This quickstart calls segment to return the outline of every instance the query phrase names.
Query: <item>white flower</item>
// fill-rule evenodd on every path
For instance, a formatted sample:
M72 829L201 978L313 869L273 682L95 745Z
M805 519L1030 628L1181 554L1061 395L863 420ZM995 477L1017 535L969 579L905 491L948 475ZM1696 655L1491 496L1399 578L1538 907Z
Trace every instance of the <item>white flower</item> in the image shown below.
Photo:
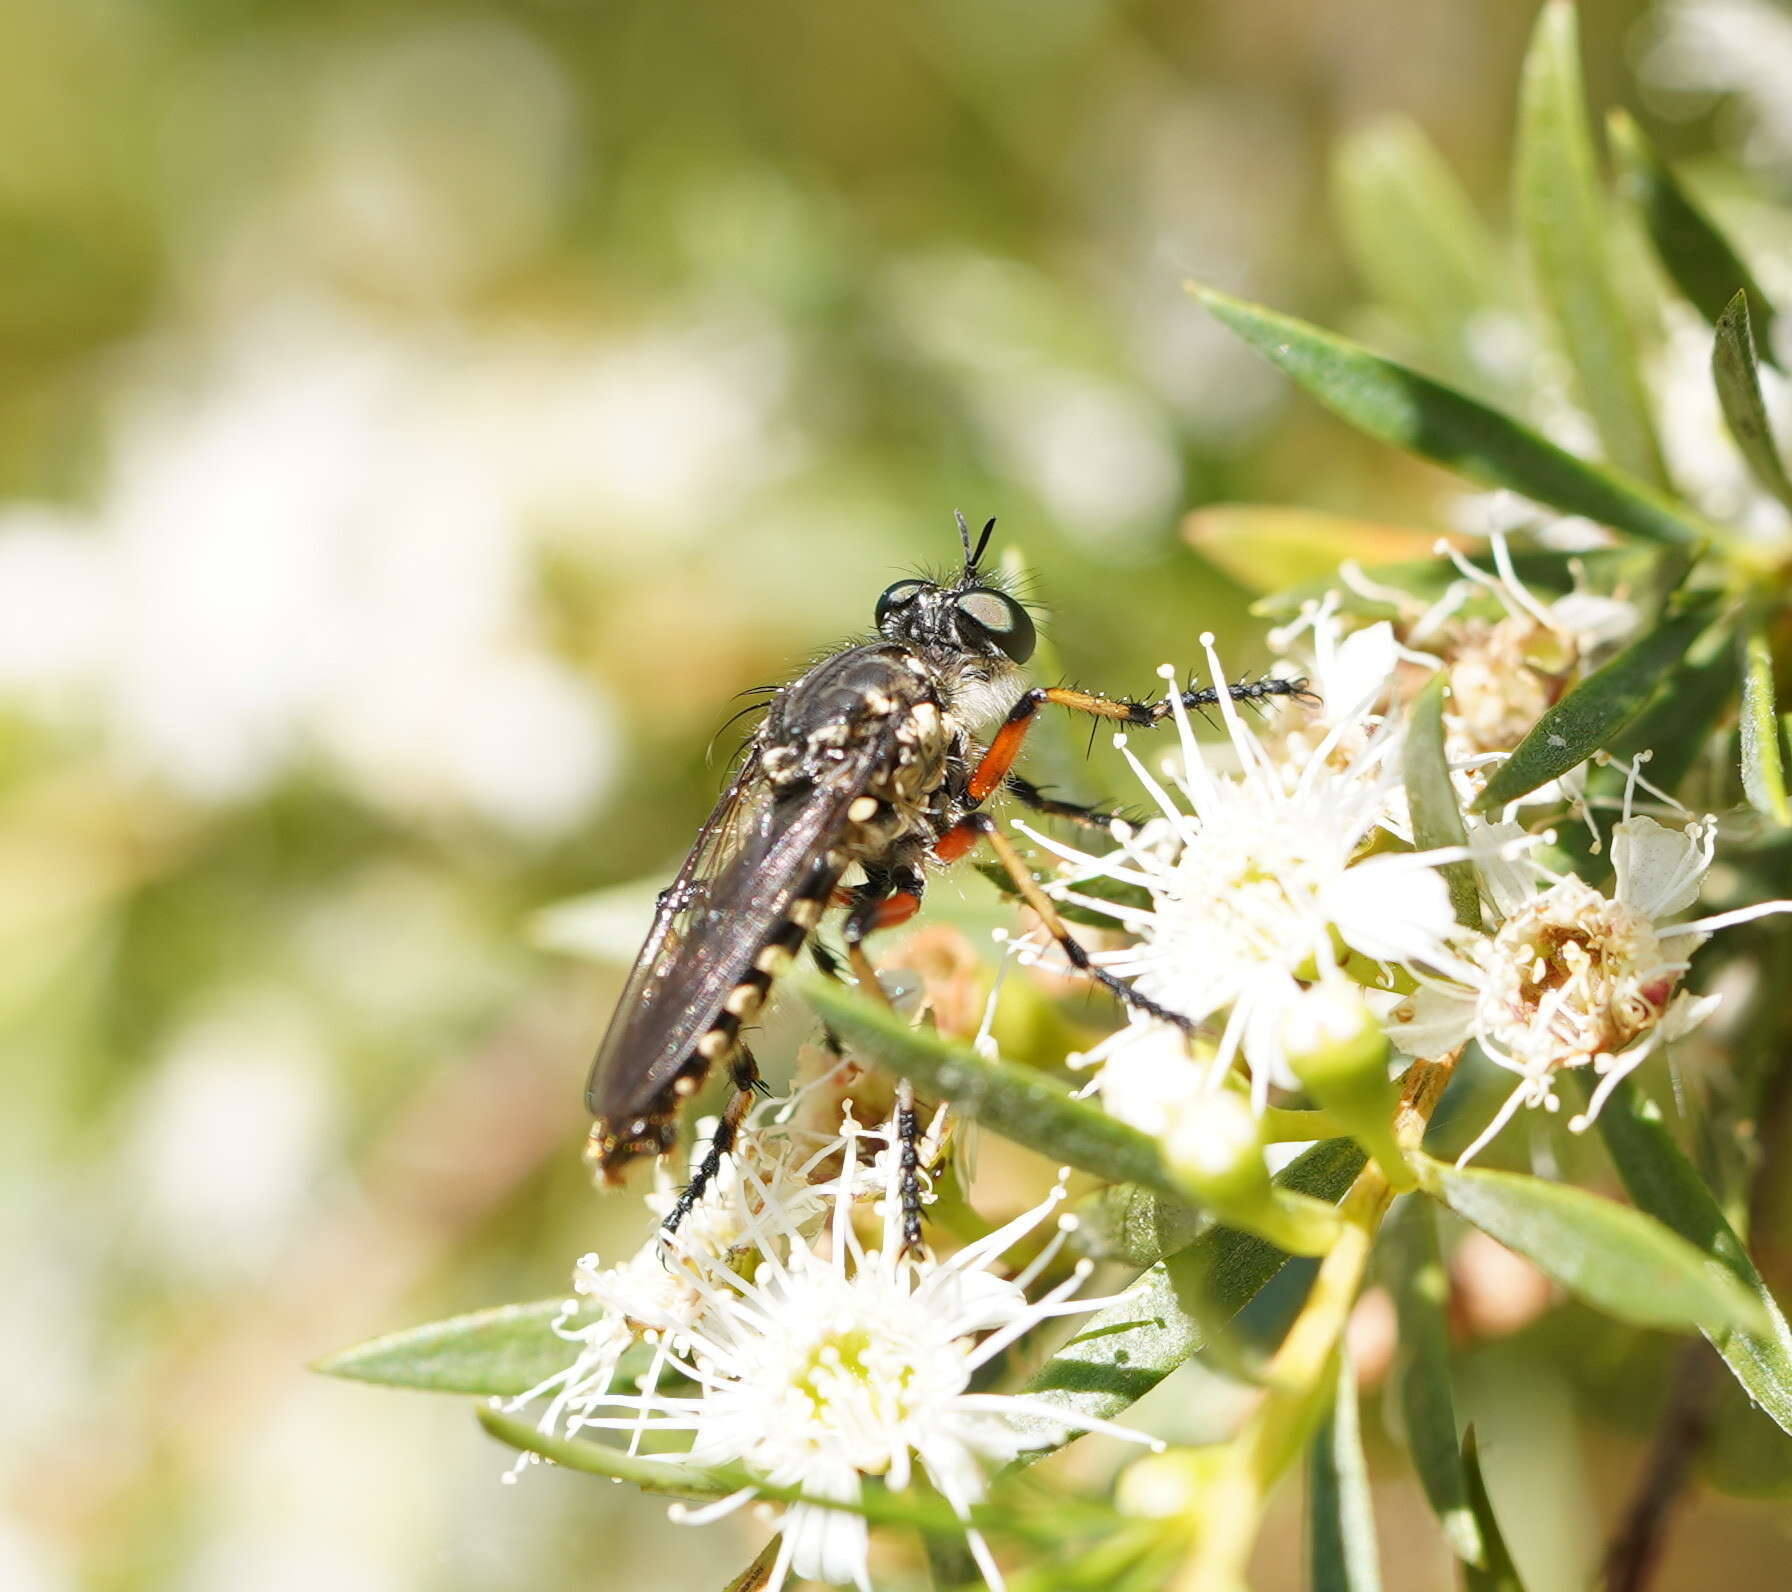
M1364 844L1384 821L1399 772L1389 764L1386 736L1373 736L1343 771L1333 766L1329 753L1351 726L1341 723L1294 769L1275 763L1228 698L1219 704L1239 766L1238 774L1216 773L1177 706L1181 759L1166 769L1179 801L1127 750L1127 759L1161 814L1137 833L1119 831L1120 849L1106 856L1087 855L1017 824L1034 840L1073 865L1071 875L1047 886L1057 896L1111 916L1136 937L1125 949L1097 953L1101 964L1164 1007L1196 1021L1228 1013L1207 1077L1211 1088L1243 1054L1260 1105L1271 1082L1292 1086L1284 1055L1284 1020L1307 980L1339 967L1339 943L1373 960L1450 968L1453 921L1447 893L1429 854L1397 853L1363 856ZM1148 907L1108 902L1075 890L1079 880L1109 878L1148 892ZM1202 637L1213 679L1224 679L1209 637Z
M968 1513L985 1492L984 1468L1039 1444L1037 1419L1147 1439L1024 1396L971 1391L973 1374L1042 1320L1097 1308L1110 1300L1070 1300L1089 1263L1035 1302L1025 1290L1056 1254L1071 1220L1024 1273L1010 1280L991 1269L1003 1253L1042 1222L1064 1197L1062 1180L1045 1202L941 1262L903 1252L895 1154L876 1158L884 1195L880 1247L867 1249L853 1229L859 1131L849 1120L844 1141L845 1164L833 1190L829 1230L820 1253L782 1207L767 1201L752 1220L745 1263L734 1266L680 1229L669 1241L665 1264L697 1303L677 1323L677 1351L661 1346L668 1364L695 1386L689 1393L659 1393L650 1380L638 1397L597 1389L562 1403L570 1426L690 1434L693 1462L741 1465L763 1483L845 1502L857 1501L864 1476L878 1476L896 1490L908 1485L917 1464L966 1525L968 1543L989 1585L1000 1587L1000 1572ZM867 1528L861 1516L813 1502L787 1505L778 1525L783 1538L770 1583L775 1590L789 1574L869 1589ZM698 1524L731 1512L759 1491L752 1485L703 1509L672 1511L675 1519Z
M1430 648L1449 671L1450 693L1445 709L1446 747L1453 766L1473 767L1512 750L1560 696L1570 678L1634 631L1638 616L1634 603L1577 588L1549 602L1542 601L1519 580L1506 538L1497 532L1489 538L1496 574L1478 569L1447 543L1438 543L1438 555L1450 558L1462 576L1407 633L1410 644ZM1495 620L1464 616L1458 611L1479 591L1491 592L1505 612ZM1525 798L1529 802L1561 799L1562 788L1554 782Z
M1627 799L1625 817L1612 829L1613 888L1608 896L1574 875L1554 876L1530 856L1535 841L1511 824L1484 826L1472 836L1497 925L1464 950L1473 971L1467 978L1433 981L1396 1008L1389 1038L1409 1055L1436 1056L1473 1038L1489 1058L1521 1079L1486 1130L1460 1158L1465 1163L1524 1105L1560 1108L1553 1080L1564 1069L1591 1065L1599 1081L1587 1109L1569 1122L1575 1132L1592 1123L1612 1090L1662 1043L1688 1031L1715 1009L1717 996L1697 997L1678 987L1692 953L1714 930L1792 906L1775 901L1687 923L1663 922L1694 903L1713 857L1715 821L1707 816L1675 831L1648 817L1631 815Z
M0 634L0 696L47 697L59 717L89 716L105 726L118 763L207 803L252 799L317 753L350 790L397 812L468 812L525 838L552 836L584 820L617 769L616 730L595 689L549 649L527 533L538 484L501 458L479 413L495 351L476 338L391 332L326 302L283 300L226 323L172 373L146 363L117 392L105 434L106 476L90 517L0 504Z
M1410 683L1447 669L1451 688L1445 707L1446 752L1466 799L1479 793L1487 766L1512 750L1560 696L1575 675L1596 664L1635 630L1639 612L1626 597L1591 592L1577 578L1573 589L1552 599L1540 598L1520 581L1504 530L1484 514L1494 574L1476 567L1445 541L1435 551L1452 562L1460 575L1429 605L1411 593L1378 582L1351 560L1340 566L1339 583L1357 596L1393 607L1396 617L1347 631L1342 596L1337 591L1304 606L1298 618L1269 638L1280 652L1299 642L1322 706L1312 713L1281 715L1268 738L1280 757L1303 762L1322 735L1331 735L1331 762L1342 769L1362 749L1389 732L1382 720L1397 713ZM1526 804L1574 798L1577 787L1557 780L1524 797ZM1390 792L1390 828L1405 833L1403 793ZM1509 520L1525 501L1509 494L1485 495L1513 500L1502 512ZM1501 610L1493 617L1484 612L1489 594Z
M1399 728L1388 726L1387 715L1394 702L1398 666L1416 657L1398 643L1393 624L1384 620L1352 630L1346 628L1338 592L1328 592L1321 600L1305 602L1296 618L1267 637L1273 650L1295 659L1318 703L1299 703L1278 714L1262 738L1291 778L1325 745L1330 764L1344 772L1376 742L1399 736ZM1380 754L1393 761L1391 745ZM1403 593L1394 593L1402 602L1411 600ZM1434 667L1436 660L1416 659ZM1389 792L1399 807L1398 792Z
M659 1382L675 1353L683 1353L712 1300L691 1263L694 1256L706 1267L727 1268L741 1251L750 1249L767 1221L782 1231L811 1235L823 1224L837 1197L858 1198L877 1190L876 1169L845 1158L842 1137L790 1127L783 1119L794 1102L780 1100L756 1108L702 1197L680 1221L676 1239L684 1262L675 1264L659 1231L628 1259L606 1268L595 1253L584 1255L574 1268L574 1292L555 1328L578 1347L573 1363L511 1402L517 1409L551 1396L541 1420L542 1430L575 1433L583 1423L580 1413L605 1398L614 1384L623 1356L638 1342L650 1343L656 1350L642 1383L650 1390ZM679 1194L662 1171L659 1187L645 1201L654 1215L665 1218ZM603 1307L600 1316L576 1328L567 1326L585 1299ZM692 1171L703 1157L714 1120L692 1150ZM637 1429L628 1447L634 1453L642 1433Z

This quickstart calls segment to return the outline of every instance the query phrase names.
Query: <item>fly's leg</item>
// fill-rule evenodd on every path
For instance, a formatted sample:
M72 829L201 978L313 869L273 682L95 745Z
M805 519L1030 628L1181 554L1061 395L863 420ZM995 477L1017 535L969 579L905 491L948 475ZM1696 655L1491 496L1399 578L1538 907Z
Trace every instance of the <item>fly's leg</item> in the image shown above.
M855 895L843 928L843 935L848 961L865 992L889 1005L888 998L864 950L864 941L872 933L897 926L910 920L920 908L924 885L920 875L904 868L891 874L872 877Z
M981 840L986 841L1010 876L1018 893L1039 919L1072 966L1108 990L1129 1009L1143 1013L1189 1033L1196 1027L1191 1019L1156 1002L1116 976L1095 964L1086 948L1072 935L1055 902L1046 894L1012 842L987 813L974 812L963 818L938 841L933 849L942 860L951 861L963 857Z
M1022 694L969 779L967 795L972 805L981 805L1006 779L1040 707L1053 703L1094 717L1143 728L1155 727L1171 715L1173 700L1192 712L1218 703L1223 695L1235 701L1258 702L1275 696L1313 701L1305 680L1266 678L1254 681L1188 690L1152 703L1123 698L1111 698L1069 687L1036 687Z
M704 1196L738 1139L741 1126L751 1107L755 1091L764 1086L753 1056L744 1046L738 1046L730 1065L730 1077L736 1090L719 1120L699 1164L661 1224L662 1235L670 1235Z
M1142 727L1153 727L1172 715L1176 702L1189 711L1215 705L1225 696L1237 701L1257 702L1274 697L1314 701L1305 680L1272 678L1192 689L1150 703L1124 698L1110 698L1068 687L1035 687L1021 696L968 779L965 794L968 805L976 809L1002 786L1036 809L1111 830L1114 817L1074 804L1055 801L1010 772L1041 706L1054 704L1101 719ZM1055 903L1045 894L1010 841L987 815L973 810L936 841L934 853L947 862L963 856L981 839L987 840L1018 889L1072 965L1109 990L1128 1007L1190 1032L1194 1026L1190 1019L1163 1006L1093 963L1086 949L1073 937Z
M898 1185L902 1223L902 1248L904 1253L914 1253L922 1247L921 1217L922 1213L918 1144L918 1122L912 1082L904 1077L897 1084L895 1118L899 1178Z
M849 914L843 931L849 960L862 988L888 1006L889 999L864 949L864 940L874 931L907 922L920 908L923 882L920 876L907 869L867 881ZM895 1130L898 1165L898 1195L901 1207L903 1252L912 1253L922 1248L922 1210L918 1147L918 1122L912 1081L902 1077L896 1084Z
M840 960L816 938L812 938L809 943L810 956L823 976L836 983L844 983ZM823 1048L838 1060L845 1057L845 1048L839 1037L824 1019L821 1024Z
M1001 782L1002 788L1032 810L1110 834L1116 823L1122 821L1121 815L1048 796L1034 783L1010 772Z

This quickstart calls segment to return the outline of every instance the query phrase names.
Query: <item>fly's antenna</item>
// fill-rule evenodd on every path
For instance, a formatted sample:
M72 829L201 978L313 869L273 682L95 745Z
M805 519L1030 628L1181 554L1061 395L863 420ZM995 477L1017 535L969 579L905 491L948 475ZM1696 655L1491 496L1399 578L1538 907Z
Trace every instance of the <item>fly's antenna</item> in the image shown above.
M954 516L960 535L965 557L965 569L967 574L975 573L981 558L989 542L996 524L996 517L991 517L983 527L973 552L969 528L961 511L954 510Z

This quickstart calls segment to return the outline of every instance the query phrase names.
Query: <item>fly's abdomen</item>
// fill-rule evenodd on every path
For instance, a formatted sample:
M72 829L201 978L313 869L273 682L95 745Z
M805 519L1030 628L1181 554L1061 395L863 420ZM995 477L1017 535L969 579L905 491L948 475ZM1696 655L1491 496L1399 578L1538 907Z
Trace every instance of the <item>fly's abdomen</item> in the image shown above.
M588 1101L596 1116L587 1147L587 1158L611 1181L627 1162L643 1154L666 1154L676 1143L676 1116L683 1101L698 1091L716 1065L728 1065L743 1088L758 1077L740 1035L756 1018L780 977L817 925L844 870L844 858L832 850L811 868L798 888L784 899L768 924L738 919L716 921L705 940L690 945L684 965L668 969L668 980L682 979L689 987L684 999L649 999L644 1006L666 1008L659 1023L651 1010L615 1015L624 1046L594 1078ZM641 1080L632 1100L617 1099L631 1080Z

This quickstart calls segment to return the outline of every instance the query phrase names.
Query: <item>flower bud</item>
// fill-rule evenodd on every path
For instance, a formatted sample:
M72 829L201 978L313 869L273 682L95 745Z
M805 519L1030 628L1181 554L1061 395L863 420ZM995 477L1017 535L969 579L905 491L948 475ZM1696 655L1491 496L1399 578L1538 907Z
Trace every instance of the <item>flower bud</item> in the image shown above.
M1225 1465L1223 1450L1180 1448L1144 1457L1128 1467L1117 1481L1116 1502L1120 1513L1133 1519L1164 1520L1193 1517Z
M1175 1173L1204 1203L1221 1212L1231 1209L1247 1210L1269 1199L1270 1181L1264 1158L1261 1126L1247 1100L1235 1092L1223 1089L1202 1091L1178 1103L1169 1115L1162 1141L1165 1154Z
M1273 1187L1264 1158L1262 1126L1244 1095L1227 1089L1200 1092L1179 1103L1160 1138L1171 1172L1194 1199L1211 1210L1223 1224L1260 1235L1292 1253L1323 1254L1336 1231L1336 1215L1328 1205Z
M1345 979L1332 976L1306 991L1285 1018L1282 1036L1288 1064L1311 1098L1374 1156L1394 1187L1409 1188L1413 1180L1391 1129L1399 1094L1388 1073L1389 1044L1359 987Z

